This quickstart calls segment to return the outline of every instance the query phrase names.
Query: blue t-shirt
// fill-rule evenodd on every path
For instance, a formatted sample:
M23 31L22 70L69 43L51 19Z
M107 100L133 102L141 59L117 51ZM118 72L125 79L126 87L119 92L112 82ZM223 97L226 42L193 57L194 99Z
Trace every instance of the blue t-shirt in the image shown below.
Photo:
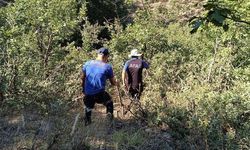
M113 70L111 65L98 60L90 60L84 64L82 70L86 77L85 80L85 86L84 93L87 95L92 95L105 91L106 80L114 77Z

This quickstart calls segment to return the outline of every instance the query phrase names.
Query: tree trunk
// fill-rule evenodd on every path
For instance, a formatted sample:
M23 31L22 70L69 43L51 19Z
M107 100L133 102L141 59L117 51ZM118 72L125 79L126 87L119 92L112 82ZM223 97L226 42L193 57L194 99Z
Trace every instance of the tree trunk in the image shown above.
M45 31L40 27L38 27L37 31L38 35L37 38L37 42L39 49L43 67L44 71L44 78L46 78L48 74L47 70L46 72L48 66L50 55L51 57L52 50L53 34L52 32L48 31L47 35Z

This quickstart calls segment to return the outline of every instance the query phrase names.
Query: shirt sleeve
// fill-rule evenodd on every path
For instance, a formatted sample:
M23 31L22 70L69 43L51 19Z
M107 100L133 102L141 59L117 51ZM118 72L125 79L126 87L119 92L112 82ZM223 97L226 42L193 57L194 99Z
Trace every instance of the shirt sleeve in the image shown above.
M111 65L110 64L107 68L107 76L109 79L114 77L114 75L113 70Z
M123 68L124 71L127 71L128 69L128 62L126 62Z
M88 64L88 62L87 62L83 65L82 70L82 72L86 74L86 68Z
M143 60L142 65L144 66L142 67L148 69L149 67L149 63Z

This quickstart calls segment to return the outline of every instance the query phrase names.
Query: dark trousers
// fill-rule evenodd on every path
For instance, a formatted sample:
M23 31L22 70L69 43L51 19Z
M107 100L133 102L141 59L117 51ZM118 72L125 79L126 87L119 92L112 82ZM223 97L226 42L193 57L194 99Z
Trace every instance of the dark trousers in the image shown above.
M139 86L135 88L131 87L129 89L129 93L131 97L135 100L139 100L142 92L143 90L143 86Z
M92 95L85 95L84 99L84 103L86 108L85 109L85 114L88 120L89 118L90 120L91 115L91 111L94 107L96 102L97 103L102 104L106 106L107 113L109 113L113 114L113 102L111 96L105 91L103 92L102 92Z

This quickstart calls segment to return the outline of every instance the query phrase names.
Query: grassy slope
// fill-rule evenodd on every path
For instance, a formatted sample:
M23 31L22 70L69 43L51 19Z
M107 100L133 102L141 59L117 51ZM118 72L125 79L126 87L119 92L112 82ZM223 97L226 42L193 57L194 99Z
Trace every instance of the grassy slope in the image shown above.
M142 125L132 117L119 117L115 114L115 120L114 127L110 129L109 124L106 118L105 109L102 105L98 105L94 111L93 116L93 123L86 127L83 124L81 104L75 103L70 110L62 109L57 112L50 112L45 115L38 113L33 109L21 112L18 112L0 117L0 149L53 149L105 149L109 150L116 149L161 149L170 148L172 137L166 132L162 132L157 128L151 128ZM80 113L79 121L78 119L73 135L71 133L76 117ZM121 109L118 104L116 104L116 112Z

